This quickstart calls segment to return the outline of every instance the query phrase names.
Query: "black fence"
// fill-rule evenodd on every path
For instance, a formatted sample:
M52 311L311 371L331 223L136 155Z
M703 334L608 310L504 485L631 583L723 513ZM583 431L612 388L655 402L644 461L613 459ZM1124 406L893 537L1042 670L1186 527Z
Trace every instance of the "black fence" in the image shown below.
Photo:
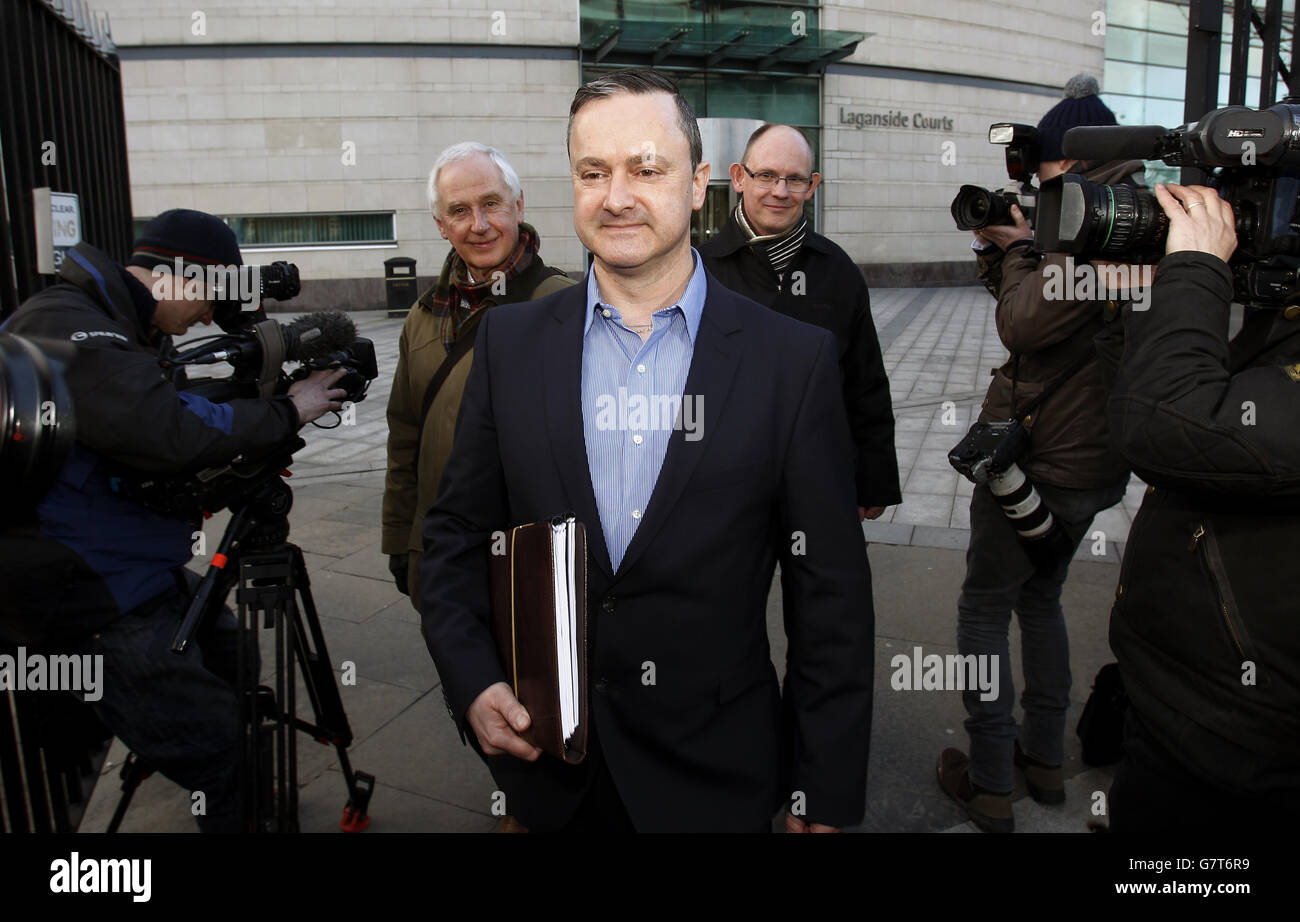
M107 754L112 735L89 708L65 691L18 691L6 689L0 692L0 832L76 832ZM0 654L20 662L21 656L15 648L0 647Z
M123 261L129 254L132 230L120 72L104 17L92 18L82 0L1 0L0 5L0 73L5 91L0 96L0 257L0 321L53 279L37 273L33 189L43 187L79 195L81 237ZM11 681L0 687L0 832L62 832L76 829L106 754L110 735L88 708L67 692L11 690L18 650L0 645L0 667Z
M33 189L42 187L79 195L81 237L122 262L128 257L133 234L120 71L105 16L90 15L83 0L4 0L0 5L0 67L5 91L0 96L0 187L6 207L0 216L0 321L9 315L22 301L51 283L53 277L37 273Z

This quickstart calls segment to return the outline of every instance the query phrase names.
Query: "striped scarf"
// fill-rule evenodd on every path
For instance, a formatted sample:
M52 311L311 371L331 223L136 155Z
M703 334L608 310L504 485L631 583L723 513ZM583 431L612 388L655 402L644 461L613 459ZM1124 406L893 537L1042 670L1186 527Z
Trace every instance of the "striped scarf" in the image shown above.
M735 216L751 247L760 252L766 259L781 280L797 254L807 232L807 219L801 214L798 222L788 230L778 234L766 235L758 235L749 224L744 214L742 204L737 204Z
M470 279L466 263L453 248L446 258L437 286L429 302L431 308L439 318L440 337L445 349L450 350L472 317L484 306L495 302L491 297L494 288L502 279L489 276L486 280L474 281ZM502 271L507 284L518 276L528 267L539 248L539 238L530 225L521 222L517 244L505 263L492 273Z

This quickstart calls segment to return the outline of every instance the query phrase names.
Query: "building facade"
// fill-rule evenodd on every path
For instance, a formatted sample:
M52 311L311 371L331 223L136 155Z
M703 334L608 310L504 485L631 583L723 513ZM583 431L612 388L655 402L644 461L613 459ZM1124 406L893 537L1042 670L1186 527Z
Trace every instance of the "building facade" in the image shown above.
M610 67L650 64L672 71L703 121L715 183L695 229L697 239L716 230L734 200L725 174L748 130L766 119L798 124L812 136L823 181L810 210L816 227L841 245L876 284L970 281L969 235L955 230L948 206L961 183L1000 185L1006 181L1001 150L986 143L992 121L1036 122L1060 97L1063 84L1078 71L1110 76L1105 12L1073 0L839 0L820 3L713 0L354 0L263 5L247 0L207 0L199 10L158 0L95 0L108 14L122 63L134 214L140 221L171 207L193 207L226 216L239 234L247 262L287 259L301 266L305 297L322 307L381 307L383 260L393 256L415 257L422 277L435 275L448 250L429 213L423 188L434 157L447 144L474 139L499 147L518 171L525 191L525 218L538 228L546 261L576 273L585 267L585 253L573 233L565 129L569 101L580 82Z

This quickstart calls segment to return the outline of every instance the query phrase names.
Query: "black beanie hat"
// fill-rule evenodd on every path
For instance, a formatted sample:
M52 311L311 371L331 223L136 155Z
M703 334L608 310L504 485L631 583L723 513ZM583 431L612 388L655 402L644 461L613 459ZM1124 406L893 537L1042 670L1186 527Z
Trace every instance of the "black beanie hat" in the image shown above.
M178 256L185 262L222 266L243 265L236 235L224 221L210 214L186 209L172 209L159 214L147 223L133 245L133 252L127 264L151 269L160 263L172 265Z
M1101 126L1118 124L1115 115L1098 97L1100 90L1097 80L1089 75L1081 73L1071 78L1064 88L1064 98L1045 114L1038 124L1040 153L1040 163L1065 159L1062 149L1064 135L1070 129L1081 126Z

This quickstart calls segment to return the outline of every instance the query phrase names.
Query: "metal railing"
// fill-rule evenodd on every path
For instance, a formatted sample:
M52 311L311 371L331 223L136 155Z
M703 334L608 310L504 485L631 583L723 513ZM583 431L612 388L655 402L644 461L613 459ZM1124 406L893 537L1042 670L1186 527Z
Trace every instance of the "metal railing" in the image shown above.
M54 277L38 275L32 190L41 187L79 195L82 238L123 262L129 255L132 233L131 210L121 76L106 14L91 14L85 0L6 0L0 4L0 72L5 90L0 99L0 186L4 207L0 218L0 321L9 315L23 300L50 284Z

